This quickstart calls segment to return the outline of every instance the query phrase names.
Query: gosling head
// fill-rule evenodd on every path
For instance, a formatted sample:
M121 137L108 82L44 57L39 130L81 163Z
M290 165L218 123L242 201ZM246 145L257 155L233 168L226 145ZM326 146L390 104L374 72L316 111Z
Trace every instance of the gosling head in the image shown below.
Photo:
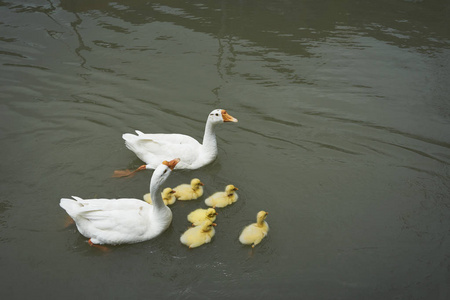
M165 188L162 193L163 194L163 198L170 198L175 192L172 188L168 187L169 188Z
M213 219L217 214L218 216L218 214L214 208L208 208L206 212L206 214L209 219Z
M191 187L195 190L199 189L200 187L204 185L198 178L195 178L191 180Z
M202 223L201 227L203 232L207 232L213 229L213 225L214 226L218 225L209 220L206 220Z
M268 212L263 211L259 211L261 212L258 212L257 217L257 223L261 223L264 222L264 221L268 214Z
M238 188L231 184L229 185L227 185L225 191L226 192L228 196L233 196L236 190L238 190Z

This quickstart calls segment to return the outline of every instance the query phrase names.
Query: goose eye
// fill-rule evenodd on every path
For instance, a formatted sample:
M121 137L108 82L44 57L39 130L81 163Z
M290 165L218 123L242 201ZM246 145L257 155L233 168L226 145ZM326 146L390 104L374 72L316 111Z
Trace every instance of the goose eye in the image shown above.
M218 113L216 113L215 116L218 116Z

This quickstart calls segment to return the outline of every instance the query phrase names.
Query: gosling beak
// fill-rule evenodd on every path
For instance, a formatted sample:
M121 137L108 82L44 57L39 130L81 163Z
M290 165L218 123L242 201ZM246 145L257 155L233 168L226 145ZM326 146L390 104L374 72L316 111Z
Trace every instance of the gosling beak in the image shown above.
M239 190L236 186L234 189L235 191L238 190Z
M210 224L213 226L217 226L217 224L215 223Z
M200 182L199 184L202 186L204 186L204 183Z
M230 115L228 114L226 110L222 110L221 113L222 113L222 117L224 122L238 122L238 120Z
M174 159L168 162L167 161L163 161L163 164L167 166L168 166L172 171L179 162L180 160L181 159L177 158L175 159Z
M176 193L176 192L177 191L173 190L170 192L171 194Z

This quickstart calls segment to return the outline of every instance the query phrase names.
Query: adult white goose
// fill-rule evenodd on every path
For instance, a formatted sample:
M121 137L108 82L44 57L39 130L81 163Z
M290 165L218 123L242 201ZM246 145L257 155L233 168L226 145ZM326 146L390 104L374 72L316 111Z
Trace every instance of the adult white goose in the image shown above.
M176 169L197 169L211 163L217 156L218 151L215 133L215 125L227 122L238 122L238 120L230 115L223 109L215 109L209 115L206 124L202 145L195 139L189 136L181 134L145 134L136 130L137 135L127 133L122 136L128 149L132 151L143 161L152 168L156 168L162 161L175 157L180 157L180 163L176 165Z
M124 198L118 199L82 199L78 197L73 197L73 199L62 198L59 205L73 218L80 233L89 239L89 244L118 244L135 243L140 242L154 238L167 229L172 220L172 212L164 203L161 197L161 187L177 164L180 159L175 159L168 162L165 161L156 168L151 178L150 187L150 193L153 200L153 206L139 199Z

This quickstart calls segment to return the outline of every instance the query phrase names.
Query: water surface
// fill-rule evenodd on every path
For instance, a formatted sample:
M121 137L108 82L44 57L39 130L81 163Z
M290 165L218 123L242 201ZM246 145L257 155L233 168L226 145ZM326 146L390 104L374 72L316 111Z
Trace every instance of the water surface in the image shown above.
M298 299L449 299L450 197L450 59L449 4L445 1L157 1L5 1L0 2L0 138L1 142L0 237L1 298L24 299L32 297L118 299L142 298L197 299L244 297ZM111 179L112 170L138 167L142 162L124 146L121 134L138 129L145 132L184 133L201 140L207 114L215 108L224 108L240 122L218 127L219 158L212 164L199 170L174 172L166 184L172 187L198 176L205 184L205 197L232 183L239 188L239 202L219 211L215 238L211 243L190 251L178 239L187 227L186 214L203 205L203 200L172 205L174 219L170 228L155 240L133 245L114 246L107 254L90 247L74 227L64 227L66 214L58 205L60 197L140 197L147 192L151 172L144 172L130 179ZM255 220L258 210L268 210L269 236L253 250L238 243L239 230Z

